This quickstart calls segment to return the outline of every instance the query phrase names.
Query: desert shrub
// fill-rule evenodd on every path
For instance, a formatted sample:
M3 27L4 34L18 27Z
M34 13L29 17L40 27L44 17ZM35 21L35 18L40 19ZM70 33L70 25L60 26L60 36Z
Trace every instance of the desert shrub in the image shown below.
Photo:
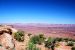
M62 39L66 42L70 41L72 40L68 38L64 38Z
M42 44L43 43L45 39L43 35L41 34L37 35L36 37L36 35L32 37L31 37L30 41L35 44Z
M55 40L59 42L64 40L61 38L55 38Z
M52 48L54 48L55 40L55 39L49 37L47 41L45 41L45 47L50 48L54 49Z
M38 36L34 36L32 37L31 37L30 41L35 44L38 43L39 39Z
M45 38L43 34L39 34L38 37L39 39L38 44L42 44L45 40Z
M62 39L66 42L70 41L75 42L75 40L70 38L64 38Z
M40 48L36 47L36 44L30 42L28 45L29 46L25 49L28 50L40 50Z
M72 47L71 50L75 50L75 47Z
M69 41L68 43L67 41L67 46L73 46L75 44L71 41Z
M14 32L14 37L17 41L21 42L24 41L24 32L23 31L19 31L15 33Z

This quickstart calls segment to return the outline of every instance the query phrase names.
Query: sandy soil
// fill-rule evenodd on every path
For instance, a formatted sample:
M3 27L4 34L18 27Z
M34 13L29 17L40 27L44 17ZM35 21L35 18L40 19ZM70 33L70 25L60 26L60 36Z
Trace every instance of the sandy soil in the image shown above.
M28 34L25 34L24 39L25 39L24 42L19 42L15 40L15 49L18 50L25 50L26 46L27 47L29 39Z
M60 42L58 47L55 47L55 50L71 50L71 47L70 46L66 46L65 43L66 42Z

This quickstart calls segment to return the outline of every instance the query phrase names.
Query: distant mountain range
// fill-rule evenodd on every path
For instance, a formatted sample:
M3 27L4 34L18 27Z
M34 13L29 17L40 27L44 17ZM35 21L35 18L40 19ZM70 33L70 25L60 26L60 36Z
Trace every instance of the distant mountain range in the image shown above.
M12 25L25 26L30 26L43 27L75 27L75 24L53 24L41 23L2 23L0 24L7 25Z

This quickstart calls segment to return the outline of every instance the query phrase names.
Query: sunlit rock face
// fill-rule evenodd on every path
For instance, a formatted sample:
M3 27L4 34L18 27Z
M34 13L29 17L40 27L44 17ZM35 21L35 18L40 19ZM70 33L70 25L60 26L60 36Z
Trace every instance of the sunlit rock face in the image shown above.
M0 40L1 43L4 48L9 49L13 49L14 47L14 45L13 40L11 35L7 33L5 33L1 36L1 40L0 38L1 42Z
M12 31L12 33L15 33L19 30L13 29L15 28L10 28Z
M14 44L12 34L13 33L17 32L17 30L13 28L6 26L2 27L4 26L0 27L0 43L2 46L1 48L0 46L0 50L13 50L14 46Z

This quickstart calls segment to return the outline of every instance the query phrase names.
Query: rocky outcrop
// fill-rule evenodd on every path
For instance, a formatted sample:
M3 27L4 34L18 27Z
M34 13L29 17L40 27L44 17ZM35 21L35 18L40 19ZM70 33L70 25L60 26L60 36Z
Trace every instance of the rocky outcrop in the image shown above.
M2 46L1 48L0 46L0 50L3 50L1 49L6 50L13 50L14 46L14 44L12 34L16 32L17 32L17 30L11 27L7 26L0 26L0 43Z

